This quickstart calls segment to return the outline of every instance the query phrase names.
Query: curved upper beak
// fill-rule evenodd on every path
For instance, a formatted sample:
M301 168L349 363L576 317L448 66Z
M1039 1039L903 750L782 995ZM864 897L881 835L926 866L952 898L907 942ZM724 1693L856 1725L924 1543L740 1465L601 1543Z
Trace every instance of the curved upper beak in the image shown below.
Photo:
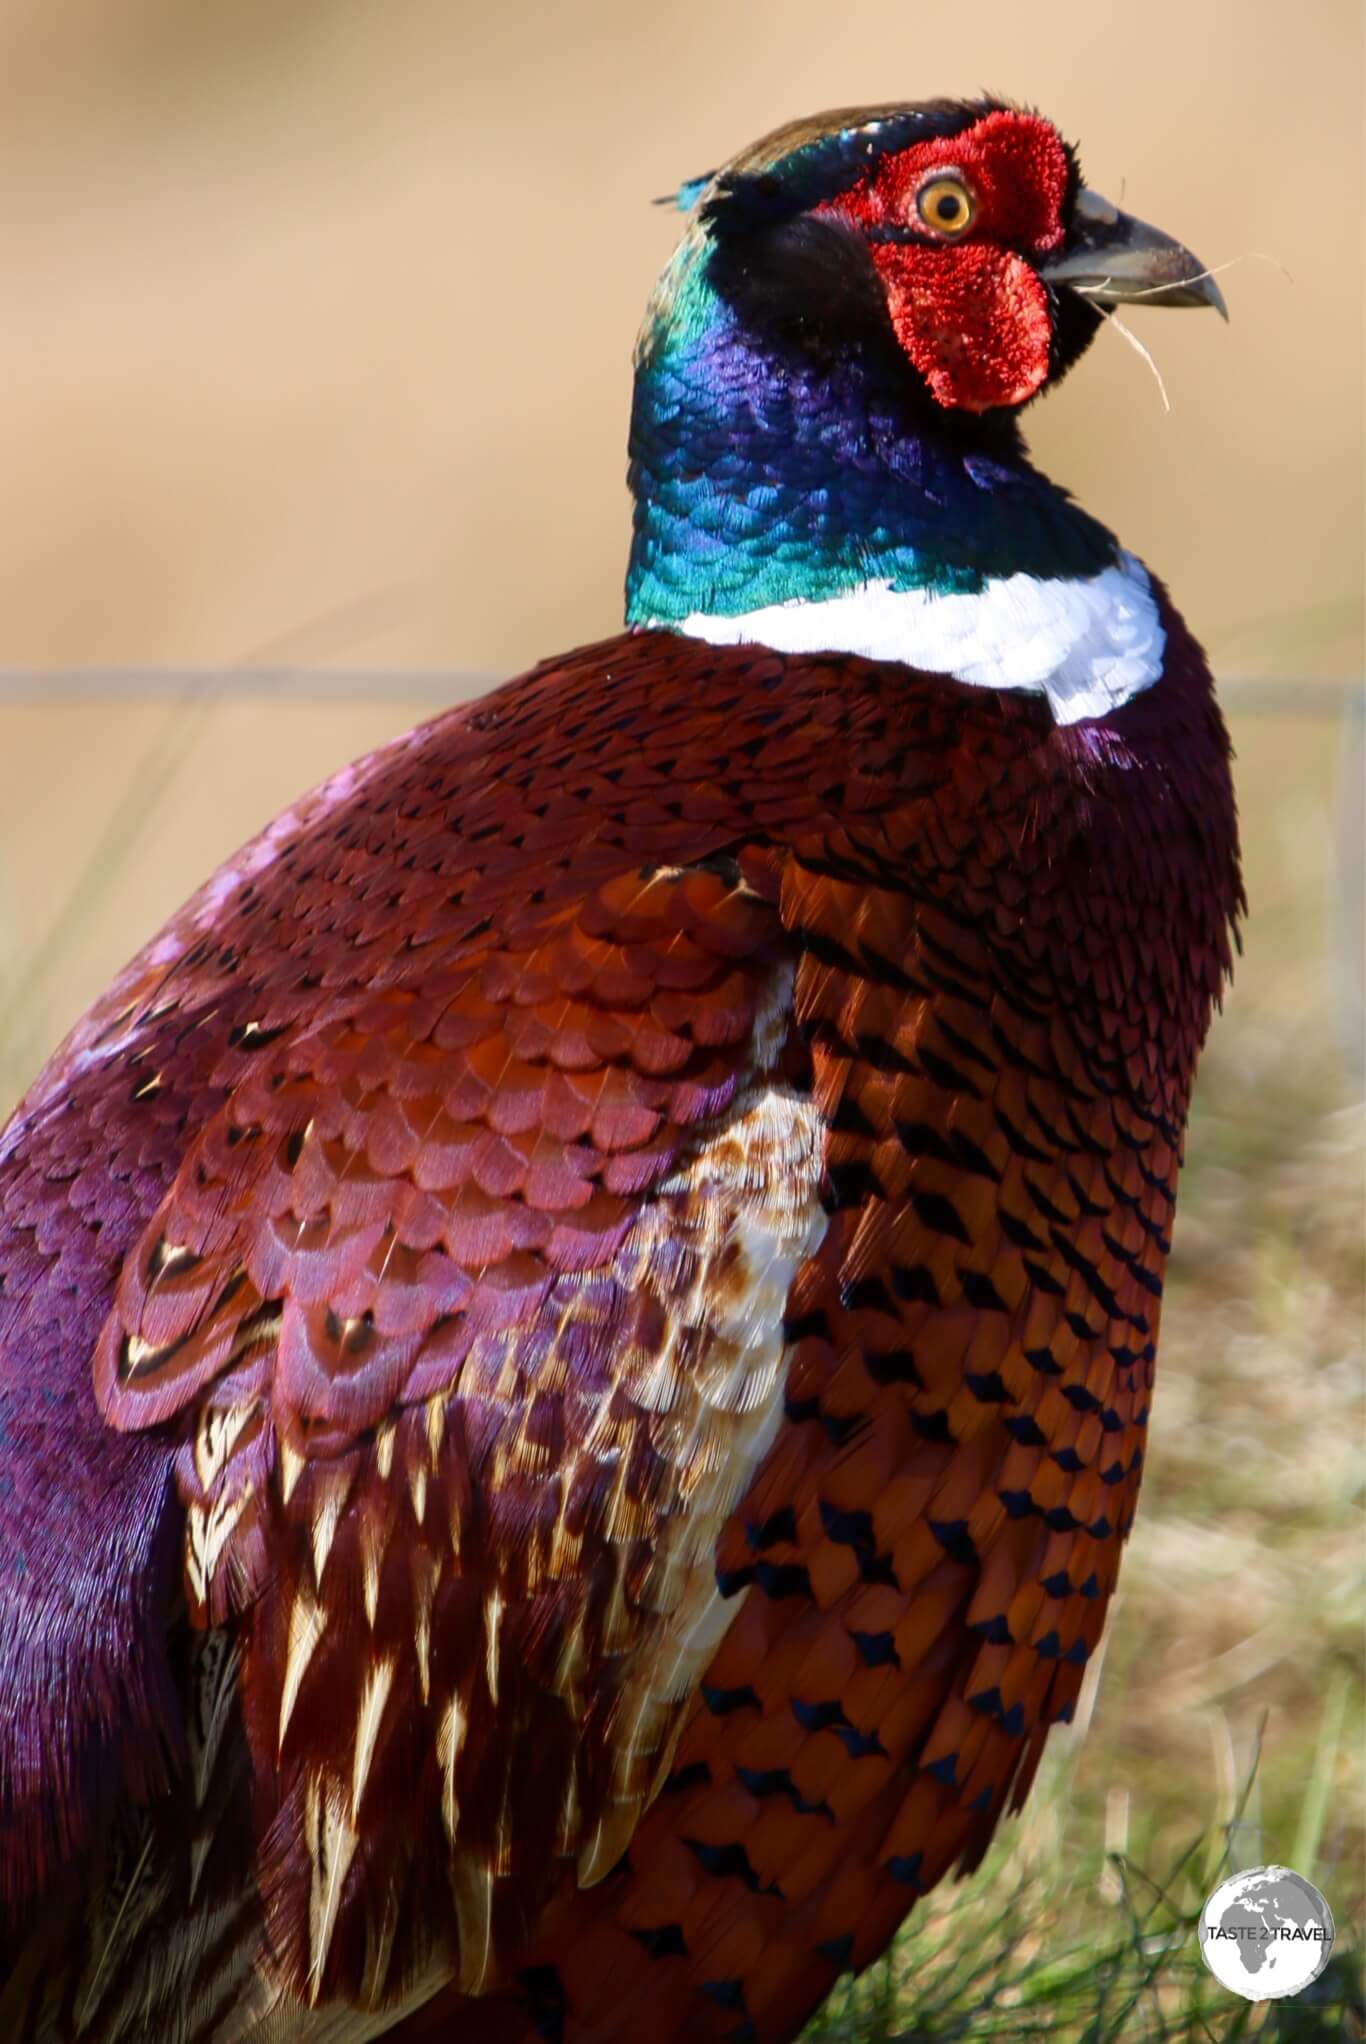
M1064 246L1040 265L1040 273L1048 282L1064 285L1101 305L1141 302L1156 306L1211 307L1228 319L1227 307L1217 285L1192 253L1173 238L1119 210L1099 194L1084 188L1076 200L1073 227Z

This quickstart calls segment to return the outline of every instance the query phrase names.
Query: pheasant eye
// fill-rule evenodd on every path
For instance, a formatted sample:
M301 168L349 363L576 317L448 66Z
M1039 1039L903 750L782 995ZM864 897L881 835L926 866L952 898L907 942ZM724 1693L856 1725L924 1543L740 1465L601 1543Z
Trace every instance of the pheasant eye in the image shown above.
M934 233L945 238L959 238L972 225L975 209L972 195L964 183L956 177L939 177L922 186L916 197L916 207L921 222Z

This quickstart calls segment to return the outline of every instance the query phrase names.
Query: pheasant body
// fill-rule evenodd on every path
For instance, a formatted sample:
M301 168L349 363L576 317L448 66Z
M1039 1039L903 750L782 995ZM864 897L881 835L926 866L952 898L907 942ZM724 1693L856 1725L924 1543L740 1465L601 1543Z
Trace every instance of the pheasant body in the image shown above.
M0 1749L0 1896L11 1920L5 2033L32 2039L623 2038L790 2038L841 1972L876 1957L917 1896L981 1855L1003 1810L1024 1795L1050 1725L1068 1716L1099 1633L1137 1493L1185 1108L1239 901L1228 749L1201 655L1154 584L1161 672L1101 719L1056 717L1051 699L842 654L709 644L685 622L705 593L687 512L691 566L670 568L665 528L640 520L633 588L682 587L688 612L566 657L362 760L296 806L200 891L72 1033L0 1142L0 1720L22 1731ZM1065 570L1104 572L1109 537L1020 467L1078 557ZM950 438L934 459L972 482L972 453Z

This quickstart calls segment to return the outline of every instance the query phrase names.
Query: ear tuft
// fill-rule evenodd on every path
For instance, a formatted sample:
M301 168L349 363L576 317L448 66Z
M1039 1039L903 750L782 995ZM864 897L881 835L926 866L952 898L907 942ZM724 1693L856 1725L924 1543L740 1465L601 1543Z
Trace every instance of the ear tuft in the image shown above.
M715 176L715 171L709 171L685 181L673 192L656 197L652 202L656 206L675 208L679 212L689 212L695 207L702 193Z

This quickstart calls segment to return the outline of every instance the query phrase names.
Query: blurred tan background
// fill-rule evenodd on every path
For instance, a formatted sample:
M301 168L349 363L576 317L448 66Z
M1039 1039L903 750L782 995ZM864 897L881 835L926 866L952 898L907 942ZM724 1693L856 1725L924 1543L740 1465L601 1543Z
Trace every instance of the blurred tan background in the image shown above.
M0 1118L75 1013L207 870L303 785L487 678L618 626L629 514L623 476L632 337L678 220L648 202L782 119L823 106L987 88L1036 103L1081 145L1089 180L1217 265L1248 256L1222 277L1233 321L1133 312L1171 393L1170 416L1144 363L1108 331L1064 389L1027 422L1036 456L1164 575L1215 659L1238 746L1252 918L1245 963L1212 1052L1195 1126L1148 1488L1081 1802L1093 1834L1117 1792L1171 1826L1226 1812L1262 1711L1273 1711L1267 1778L1282 1857L1298 1838L1305 1769L1319 1769L1335 1861L1352 1858L1360 1808L1342 1779L1342 1682L1356 1695L1360 1461L1349 1419L1360 1339L1360 936L1362 581L1362 10L1357 0L973 1L689 0L689 5L442 0L0 0ZM1273 1412L1228 1432L1225 1398Z
M1037 103L1080 145L1091 182L1183 238L1210 264L1260 251L1286 267L1247 261L1224 278L1234 326L1150 312L1140 322L1172 393L1170 419L1142 362L1108 333L1074 382L1030 420L1039 456L1174 583L1221 665L1300 672L1310 624L1321 664L1348 660L1361 574L1362 11L1356 0L1095 0L1083 10L1051 0L866 0L855 10L803 0L606 0L577 8L536 0L330 0L4 0L0 10L0 434L6 485L0 519L0 657L17 663L229 661L360 598L389 595L392 610L363 646L340 629L317 655L505 668L616 625L626 519L622 475L631 343L644 299L678 224L647 201L794 112L882 97L993 89Z

